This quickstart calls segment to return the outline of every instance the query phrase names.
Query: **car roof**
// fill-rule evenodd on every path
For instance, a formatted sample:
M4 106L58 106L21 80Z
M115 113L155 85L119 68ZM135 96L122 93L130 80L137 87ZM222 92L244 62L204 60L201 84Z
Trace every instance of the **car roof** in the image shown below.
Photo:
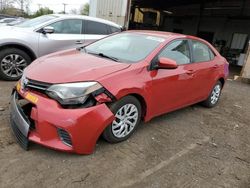
M99 22L112 26L121 28L122 26L119 25L113 22L99 18L88 16L80 15L64 14L50 14L60 18L65 18L80 19L89 20Z
M199 40L204 41L204 40L194 36L187 35L176 33L168 32L160 31L144 30L130 30L126 32L131 32L141 34L149 35L157 37L165 38L166 39L171 37L172 38L186 38Z

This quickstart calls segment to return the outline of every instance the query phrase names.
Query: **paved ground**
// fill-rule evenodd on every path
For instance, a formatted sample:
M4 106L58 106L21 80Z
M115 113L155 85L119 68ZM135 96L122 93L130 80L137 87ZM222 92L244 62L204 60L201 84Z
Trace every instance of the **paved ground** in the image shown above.
M195 105L154 119L148 123L141 125L135 134L126 142L113 145L107 143L100 138L94 154L85 156L57 152L34 144L28 152L22 150L16 143L9 127L8 102L11 89L14 83L0 81L0 104L5 110L0 112L0 187L98 187L211 187L250 187L250 85L230 80L225 87L220 103L216 108L208 109Z

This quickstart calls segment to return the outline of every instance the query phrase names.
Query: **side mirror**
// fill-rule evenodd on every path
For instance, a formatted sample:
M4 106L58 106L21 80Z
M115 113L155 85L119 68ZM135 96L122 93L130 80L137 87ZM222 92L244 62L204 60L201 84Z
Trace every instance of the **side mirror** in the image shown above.
M53 31L55 31L53 27L49 26L47 26L43 28L42 31L43 34L51 34L55 32Z
M173 60L168 58L162 58L164 57L160 58L158 64L157 69L176 69L178 66L176 62L176 61Z

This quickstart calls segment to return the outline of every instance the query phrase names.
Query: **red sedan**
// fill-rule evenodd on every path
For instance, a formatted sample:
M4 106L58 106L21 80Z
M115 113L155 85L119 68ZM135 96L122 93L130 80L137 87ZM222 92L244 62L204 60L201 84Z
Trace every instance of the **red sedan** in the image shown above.
M11 105L11 126L18 141L24 149L28 149L29 141L34 142L54 149L82 154L88 154L93 153L96 142L101 135L109 142L114 143L123 141L130 137L138 126L141 120L146 122L156 116L200 102L208 107L214 107L218 102L226 79L228 75L228 63L208 42L195 37L171 33L147 31L129 31L107 37L82 48L51 54L38 59L26 69L22 78L17 84L12 96Z

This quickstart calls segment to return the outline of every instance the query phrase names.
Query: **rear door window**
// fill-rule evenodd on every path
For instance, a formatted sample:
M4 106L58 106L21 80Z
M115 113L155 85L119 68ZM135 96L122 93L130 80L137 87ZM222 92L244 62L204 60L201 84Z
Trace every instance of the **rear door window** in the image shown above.
M205 44L204 43L193 40L192 42L193 54L193 61L194 63L199 62L205 62L209 61L214 58L214 54L210 48Z
M105 35L109 34L108 30L108 26L105 24L93 21L86 20L85 34L100 35Z

